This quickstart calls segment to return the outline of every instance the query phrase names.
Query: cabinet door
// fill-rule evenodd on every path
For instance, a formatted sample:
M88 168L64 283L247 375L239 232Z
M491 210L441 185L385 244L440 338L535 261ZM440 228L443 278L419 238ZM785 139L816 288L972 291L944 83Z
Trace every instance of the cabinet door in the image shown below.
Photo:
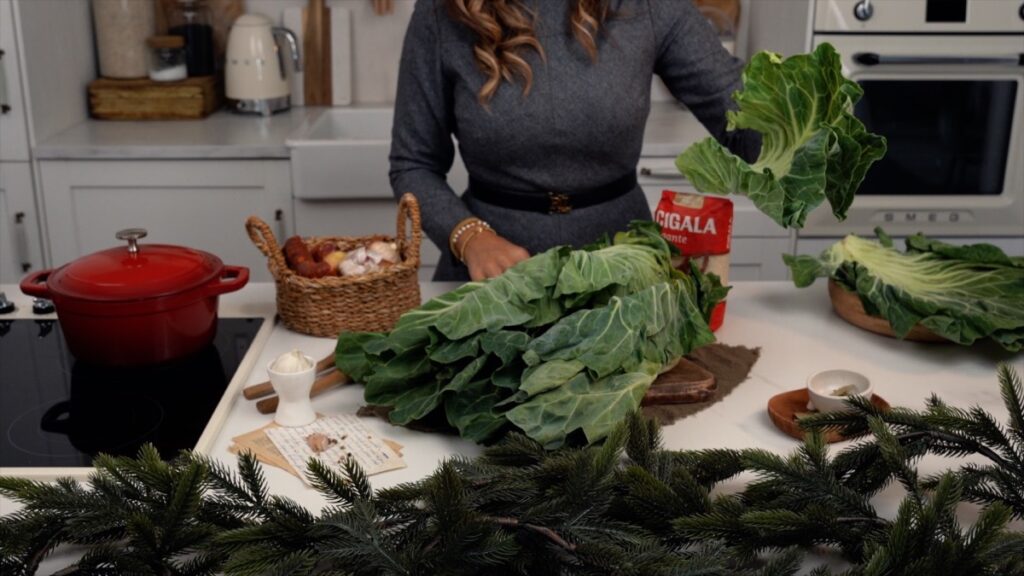
M384 199L340 200L312 200L296 199L295 206L296 233L306 236L365 236L379 234L392 235L396 234L397 204L392 196ZM424 235L421 251L421 261L420 276L421 280L430 280L440 256L440 250Z
M730 282L745 281L780 281L788 279L788 270L782 259L783 253L791 253L791 241L787 238L738 238L734 237L730 257Z
M29 161L29 153L25 106L22 98L20 69L13 20L13 8L11 0L0 0L0 160L9 161Z
M0 162L0 284L17 284L27 272L42 267L42 254L40 229L33 199L33 190L30 163L22 163Z
M250 241L244 226L247 216L256 215L271 224L276 234L282 238L291 233L289 162L284 160L266 161L205 161L42 161L41 166L42 187L52 264L59 265L85 254L116 245L115 233L123 228L140 227L149 230L145 242L181 245L204 250L217 255L227 264L249 266L253 280L270 280L266 259Z

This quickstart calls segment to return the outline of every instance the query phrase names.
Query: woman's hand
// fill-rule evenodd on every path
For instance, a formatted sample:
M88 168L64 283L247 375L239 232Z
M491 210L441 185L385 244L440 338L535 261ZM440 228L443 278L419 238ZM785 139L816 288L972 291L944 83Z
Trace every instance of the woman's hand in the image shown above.
M463 261L467 265L471 280L476 281L499 276L507 269L519 262L530 257L529 253L523 248L490 231L485 231L471 237L462 248Z

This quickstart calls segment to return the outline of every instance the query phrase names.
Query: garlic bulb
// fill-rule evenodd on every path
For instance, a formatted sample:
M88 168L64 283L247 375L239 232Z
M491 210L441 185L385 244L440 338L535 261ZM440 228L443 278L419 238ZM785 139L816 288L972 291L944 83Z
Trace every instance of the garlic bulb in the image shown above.
M299 373L310 369L314 366L305 355L297 349L281 355L273 364L272 370L279 373Z
M393 263L398 263L400 259L398 252L397 243L393 242L375 241L368 246L368 252L375 262L385 261Z

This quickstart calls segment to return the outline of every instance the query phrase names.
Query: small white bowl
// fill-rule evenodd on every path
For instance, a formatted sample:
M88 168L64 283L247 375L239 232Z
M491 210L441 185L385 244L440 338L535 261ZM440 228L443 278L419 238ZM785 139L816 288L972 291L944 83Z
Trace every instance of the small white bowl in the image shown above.
M853 396L860 396L870 400L873 395L873 387L869 379L862 374L850 370L834 369L819 372L812 375L808 378L807 385L810 401L814 408L820 412L826 412L843 411L848 409L847 399ZM845 395L838 392L844 389L849 390Z

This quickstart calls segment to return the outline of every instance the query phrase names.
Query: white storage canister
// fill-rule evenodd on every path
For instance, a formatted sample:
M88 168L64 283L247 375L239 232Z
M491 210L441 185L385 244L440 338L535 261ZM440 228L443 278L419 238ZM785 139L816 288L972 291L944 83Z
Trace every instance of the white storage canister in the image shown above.
M155 33L155 8L153 0L92 0L92 5L97 49L99 60L100 75L109 78L143 78L148 76L148 49L145 41Z

